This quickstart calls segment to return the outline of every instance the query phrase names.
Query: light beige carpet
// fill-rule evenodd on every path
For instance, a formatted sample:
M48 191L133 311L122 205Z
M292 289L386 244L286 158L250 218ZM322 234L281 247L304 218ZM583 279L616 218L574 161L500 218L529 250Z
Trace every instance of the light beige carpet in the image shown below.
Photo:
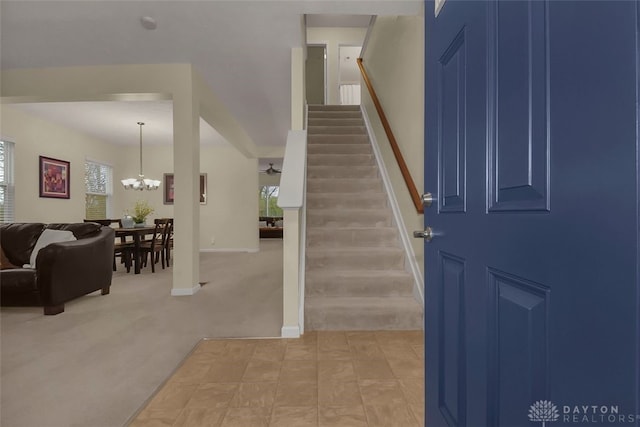
M201 253L201 281L208 282L196 295L188 297L170 297L172 271L158 268L153 275L148 266L141 275L127 274L122 267L115 273L110 295L102 296L98 292L67 303L64 314L43 317L41 308L1 308L1 328L0 425L8 427L120 427L155 391L203 337L260 337L279 336L282 323L282 240L262 240L259 253Z

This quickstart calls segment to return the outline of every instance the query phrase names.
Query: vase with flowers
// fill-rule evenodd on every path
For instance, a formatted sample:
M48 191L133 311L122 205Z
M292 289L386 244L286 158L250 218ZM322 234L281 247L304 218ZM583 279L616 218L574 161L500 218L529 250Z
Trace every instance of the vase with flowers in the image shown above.
M138 200L134 206L132 218L134 222L134 227L145 227L145 224L147 216L154 212L154 208L150 206L146 200Z

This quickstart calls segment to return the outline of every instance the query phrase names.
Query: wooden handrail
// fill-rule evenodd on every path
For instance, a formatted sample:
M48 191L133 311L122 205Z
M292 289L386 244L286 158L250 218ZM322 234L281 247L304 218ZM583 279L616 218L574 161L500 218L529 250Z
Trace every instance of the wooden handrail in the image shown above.
M363 59L358 57L357 62L363 78L379 116L384 129L401 172L410 194L411 198L416 209L419 214L423 214L424 212L421 197L417 189L409 171L388 121L379 100L362 63Z

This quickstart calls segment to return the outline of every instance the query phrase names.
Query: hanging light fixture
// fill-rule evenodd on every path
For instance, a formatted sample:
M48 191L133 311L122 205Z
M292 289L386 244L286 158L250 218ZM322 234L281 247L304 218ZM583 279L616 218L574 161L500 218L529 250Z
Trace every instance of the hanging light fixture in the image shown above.
M140 148L140 166L138 178L130 178L121 180L122 183L125 189L141 190L157 190L160 184L159 180L146 179L143 174L142 163L142 126L146 123L142 122L136 122L140 127L139 150Z

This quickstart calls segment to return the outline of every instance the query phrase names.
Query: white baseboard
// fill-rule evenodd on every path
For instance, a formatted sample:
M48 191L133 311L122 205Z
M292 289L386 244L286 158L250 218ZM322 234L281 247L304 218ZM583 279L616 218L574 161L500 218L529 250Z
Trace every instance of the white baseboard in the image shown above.
M374 132L373 131L365 106L361 104L361 109L363 117L372 145L373 150L388 197L389 203L392 209L394 218L399 230L402 245L407 257L410 271L414 278L414 288L413 293L424 307L424 302L423 285L424 281L422 273L416 259L415 253L412 246L409 234L406 228L395 193Z
M190 288L172 288L171 293L172 296L189 296L193 295L197 292L198 292L202 285L198 284L197 283L194 287Z
M242 252L255 253L259 252L259 248L204 248L206 249L201 249L198 251L203 252Z
M297 326L283 326L281 332L282 339L283 338L299 338L300 336L300 328Z

